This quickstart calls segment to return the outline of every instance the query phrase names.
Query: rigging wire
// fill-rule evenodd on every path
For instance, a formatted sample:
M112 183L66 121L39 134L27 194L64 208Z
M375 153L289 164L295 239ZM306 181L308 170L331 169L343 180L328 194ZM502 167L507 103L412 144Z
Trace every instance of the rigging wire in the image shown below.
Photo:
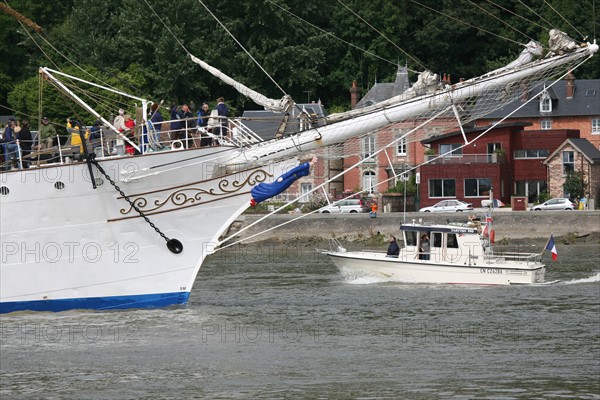
M576 32L584 39L585 39L585 36L575 27L565 18L563 17L561 13L557 11L554 7L545 0L544 1L544 3L549 7L572 28Z
M530 24L535 25L545 30L549 30L551 28L542 25L521 15L516 13L513 11L498 4L491 0L485 0L489 3L496 7L501 9L506 12L525 21Z
M535 40L532 38L527 34L522 32L508 23L502 19L496 16L478 4L477 4L471 0L464 0L466 1L472 5L476 7L486 14L499 21L509 28L512 29L521 35L528 38L530 40Z
M550 27L554 25L552 24L545 19L534 10L530 7L524 3L520 0L518 0L520 4L527 8L528 10L537 16L540 20L544 21L545 24Z
M90 73L81 67L59 50L42 35L43 30L38 31L37 29L31 28L38 33L39 38L53 50L65 59L76 68L92 78L110 88L116 89L115 87ZM62 71L60 68L32 35L20 19L17 20L26 34L39 50L58 71ZM77 88L83 93L87 93L86 89L81 88L78 83L71 82L71 89ZM38 120L38 126L41 120L41 114L42 110L41 107L42 101L41 99L42 93L39 93L40 114ZM107 71L105 71L102 67L98 66L101 70L114 76ZM104 104L109 108L115 104ZM92 95L88 94L88 97L92 98ZM128 84L132 88L137 89L135 88ZM126 104L121 102L121 105Z
M160 16L148 2L147 0L143 0L146 4L167 30L175 40L184 50L187 54L191 54L183 44L164 21Z
M203 2L202 0L198 0L199 2L206 10L215 20L229 35L238 45L250 58L263 72L284 95L288 95L283 89L252 55L227 28L212 12Z
M416 0L409 0L412 2L422 7L439 14L445 17L453 20L465 25L481 31L486 33L497 37L501 39L506 40L524 47L524 44L515 40L494 33L485 29L461 20L457 18L444 13L431 7L425 5Z
M388 63L393 65L397 65L397 63L382 57L368 50L362 48L345 40L334 35L334 34L323 29L306 20L290 11L284 8L280 5L276 3L271 0L265 0L269 3L277 7L286 13L303 22L315 29L343 43L358 50L374 57L380 60ZM409 71L417 73L422 71L415 71L409 69Z
M382 37L399 50L416 63L424 70L428 69L420 62L420 61L401 48L395 43L386 36L380 31L367 21L361 16L345 4L341 0L337 0L339 4L340 4L353 14L355 16L376 32Z

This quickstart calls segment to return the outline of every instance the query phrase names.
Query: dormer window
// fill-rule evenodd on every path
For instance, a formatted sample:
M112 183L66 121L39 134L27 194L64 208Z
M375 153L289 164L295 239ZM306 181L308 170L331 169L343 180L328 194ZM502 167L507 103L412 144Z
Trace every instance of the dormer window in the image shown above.
M548 113L552 111L552 101L550 95L545 91L541 94L540 99L540 112L543 113Z

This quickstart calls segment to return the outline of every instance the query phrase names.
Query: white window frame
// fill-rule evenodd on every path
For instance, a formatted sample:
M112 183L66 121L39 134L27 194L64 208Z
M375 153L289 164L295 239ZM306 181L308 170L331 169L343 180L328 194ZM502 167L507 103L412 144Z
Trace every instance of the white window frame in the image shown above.
M540 129L543 130L551 130L552 128L552 119L547 119L547 118L545 119L541 119L540 122Z
M376 175L374 171L372 171L368 170L368 171L363 172L362 179L363 186L363 190L367 190L368 194L373 194L375 190L376 184Z
M375 152L375 137L372 135L368 135L364 137L363 137L361 141L361 152L362 156L364 159L368 158L374 154ZM375 161L374 158L371 158L372 161Z
M396 155L399 156L406 156L407 154L407 146L406 137L399 139L396 145Z
M300 202L305 203L309 201L309 196L306 194L309 193L313 188L312 183L301 183L300 185L300 189L301 195L299 201Z
M575 163L575 151L567 151L567 150L562 152L562 162L563 176L567 176L567 170L566 166L570 164L570 170L572 171L576 170L574 169ZM570 160L565 160L565 157L570 158L572 159ZM570 155L572 157L567 157Z
M552 112L552 100L548 93L545 91L541 94L540 98L539 109L540 113L547 113Z
M598 118L593 118L591 121L591 134L594 135L600 135L600 117Z

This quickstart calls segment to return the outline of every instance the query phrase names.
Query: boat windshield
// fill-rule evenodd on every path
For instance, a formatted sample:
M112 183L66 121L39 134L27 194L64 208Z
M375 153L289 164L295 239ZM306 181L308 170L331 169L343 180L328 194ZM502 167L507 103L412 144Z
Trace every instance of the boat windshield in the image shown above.
M417 232L415 231L405 231L405 240L406 246L416 246L417 244Z

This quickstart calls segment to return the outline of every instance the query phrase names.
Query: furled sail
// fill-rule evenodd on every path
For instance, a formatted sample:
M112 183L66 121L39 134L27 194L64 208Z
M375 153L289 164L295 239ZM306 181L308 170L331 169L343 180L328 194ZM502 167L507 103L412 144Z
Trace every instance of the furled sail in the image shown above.
M262 106L266 109L278 112L289 112L295 105L295 103L289 94L284 96L280 99L271 99L253 90L225 74L221 71L213 67L191 54L190 55L191 60L219 79L236 89L240 93L248 97L258 104Z

